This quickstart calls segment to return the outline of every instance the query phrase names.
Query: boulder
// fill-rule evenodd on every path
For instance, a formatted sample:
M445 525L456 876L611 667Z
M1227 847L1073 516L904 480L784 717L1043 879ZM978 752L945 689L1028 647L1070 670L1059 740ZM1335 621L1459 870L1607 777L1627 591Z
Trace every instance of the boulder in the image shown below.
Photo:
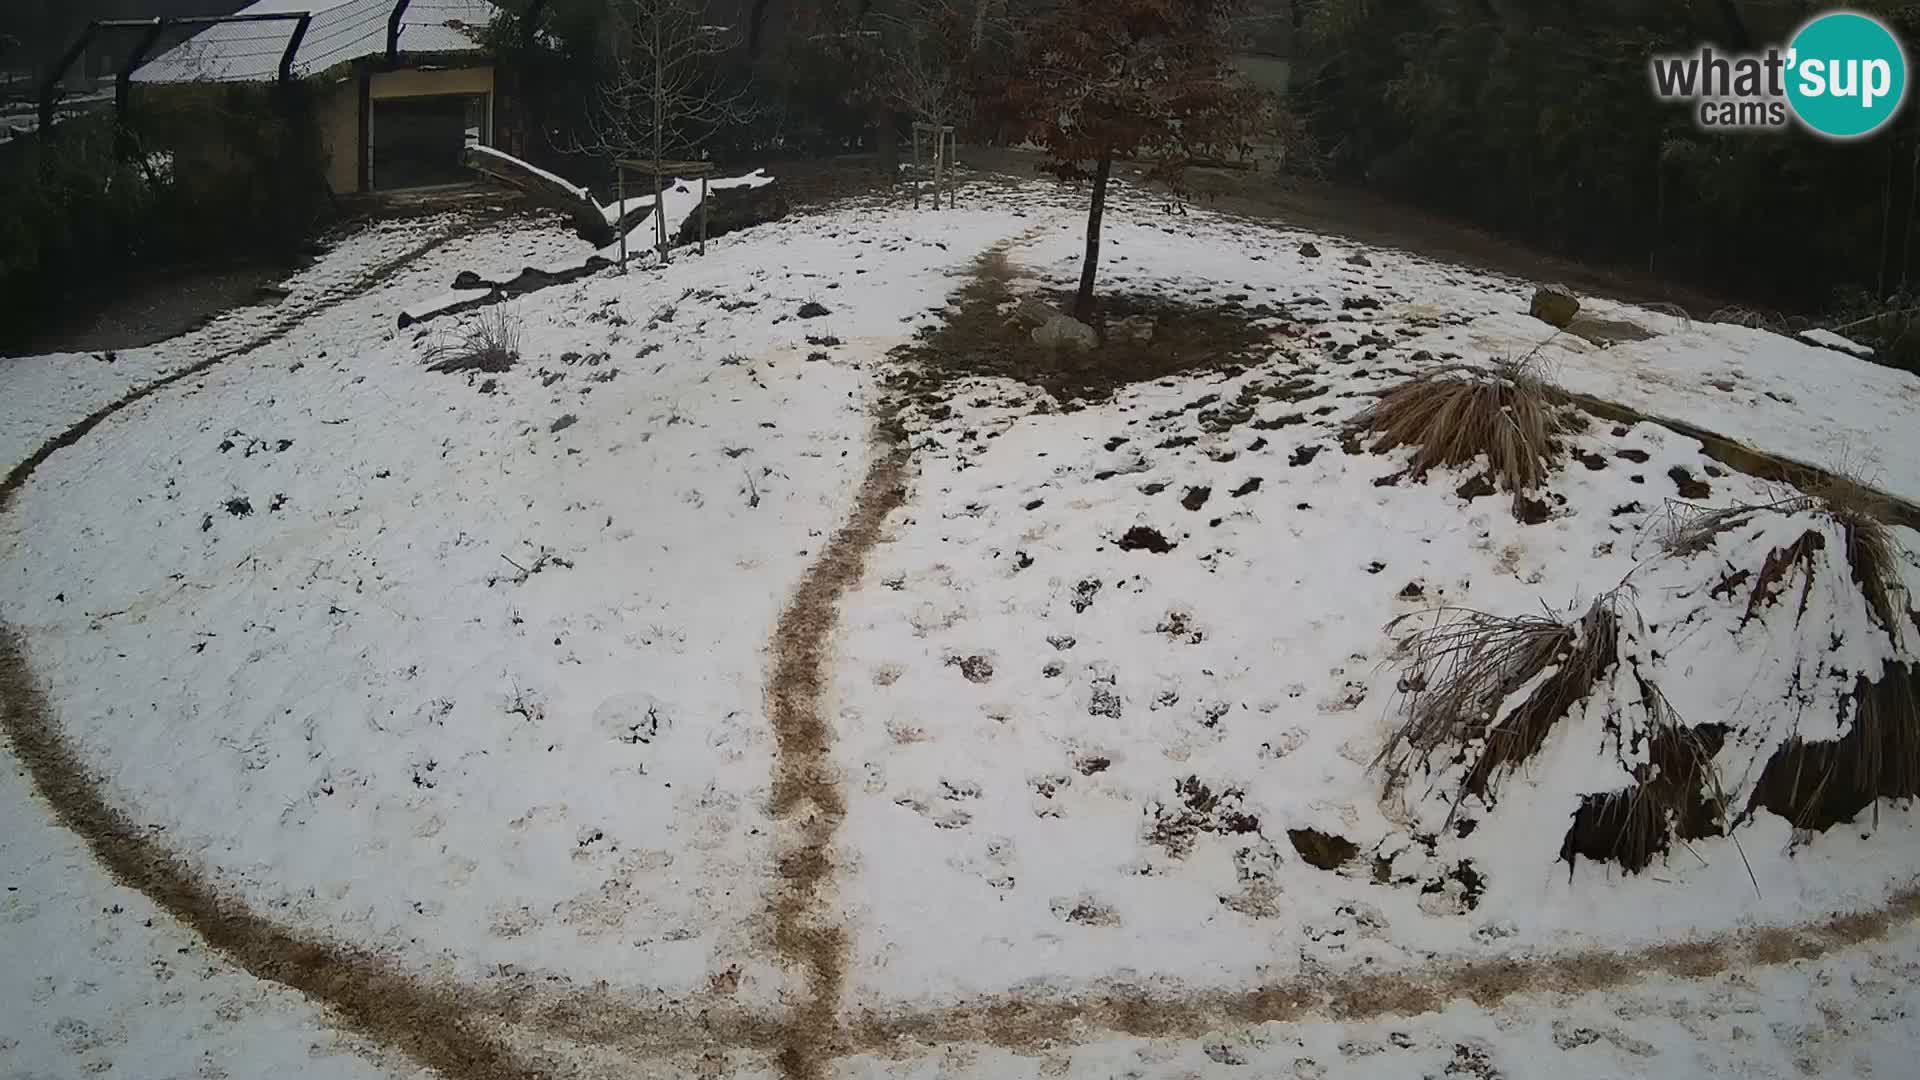
M1555 327L1565 329L1574 319L1580 309L1579 301L1570 291L1558 286L1542 286L1536 290L1530 305L1530 314Z
M1064 314L1056 314L1033 331L1032 340L1041 346L1063 350L1088 351L1098 346L1098 335L1092 327Z
M1370 267L1373 265L1369 257L1363 253L1356 253L1347 260L1352 265L1364 267Z
M1321 253L1320 249L1314 244L1310 242L1304 242L1299 245L1299 254L1304 257L1311 258L1316 258L1320 257Z
M798 318L805 320L823 317L830 315L830 310L823 305L816 301L808 301L801 306L796 313Z

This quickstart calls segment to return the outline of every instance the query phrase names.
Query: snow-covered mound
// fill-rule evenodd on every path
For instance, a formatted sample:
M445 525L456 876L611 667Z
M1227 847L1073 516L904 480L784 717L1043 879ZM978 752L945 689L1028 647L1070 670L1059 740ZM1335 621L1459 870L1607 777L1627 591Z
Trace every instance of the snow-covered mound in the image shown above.
M368 272L430 237L396 225L349 240L299 282L284 326L253 314L112 363L77 356L0 363L0 446L10 463L141 381L258 338L256 346L117 413L38 468L0 521L0 618L19 631L58 732L102 795L222 896L299 934L365 948L400 972L498 1003L565 992L565 1008L654 1004L696 1026L719 1014L774 1020L700 1030L674 1070L772 1069L767 1030L817 991L786 952L767 899L782 886L777 739L767 698L782 610L839 531L873 455L874 412L905 401L906 492L821 635L819 811L822 944L846 944L824 1008L845 1023L848 1076L896 1072L916 1040L1015 1043L1020 1004L1110 996L1090 1020L1065 1005L1041 1042L1103 1024L1146 1036L1046 1065L1071 1077L1247 1064L1320 1076L1324 1061L1408 1074L1485 1065L1482 1039L1591 1054L1597 1076L1686 1042L1702 993L1652 989L1629 1025L1622 997L1578 1001L1527 1029L1460 1003L1400 1022L1387 979L1728 934L1883 905L1915 879L1915 820L1892 775L1851 752L1897 710L1900 673L1915 662L1913 530L1888 529L1879 591L1862 591L1856 527L1650 417L1669 417L1811 465L1860 464L1878 488L1914 497L1920 379L1801 341L1594 303L1652 336L1602 345L1529 320L1525 285L1220 214L1173 216L1126 190L1110 205L1103 289L1242 318L1232 357L1144 363L1134 373L942 366L930 354L989 248L1003 254L1013 289L1066 288L1077 278L1085 208L1050 185L968 187L953 212L869 202L733 233L658 273L600 274L398 333L395 314L479 276L590 254L559 230L505 221L461 231L385 278ZM0 786L25 896L0 900L26 960L0 979L0 1013L32 1017L17 1057L39 1073L145 1060L156 1038L80 1041L140 1008L216 1044L215 1005L186 1007L112 969L173 951L177 929L101 923L127 896L80 874L85 852L46 841L46 807ZM1414 374L1536 353L1552 379L1644 414L1568 426L1546 478L1516 504L1476 460L1414 474L1408 448L1373 452L1350 423ZM1547 659L1444 741L1394 742L1438 668L1416 672L1406 643L1448 607L1560 626ZM1741 983L1715 991L1714 1036L1756 1074L1826 1044L1790 1029L1825 975L1895 1003L1913 976L1859 956L1773 995ZM1229 1002L1277 986L1262 1008L1338 984L1385 1000L1349 1026L1266 1027ZM1578 653L1589 677L1464 798L1481 751ZM515 323L512 362L446 363L501 310ZM655 1033L613 1008L598 1048L619 1072ZM1665 832L1622 859L1616 820L1658 807ZM1724 1034L1751 1006L1768 1018L1763 1049ZM1127 994L1189 1003L1164 1032ZM1031 1073L995 1049L956 1073ZM1913 1022L1889 1005L1876 1062ZM568 1039L529 1027L520 1034L560 1059ZM154 1060L191 1072L194 1054L174 1047Z
M1525 850L1544 852L1558 832L1561 859L1615 861L1637 873L1681 843L1723 836L1764 810L1800 828L1821 829L1852 819L1881 796L1904 799L1920 794L1920 777L1911 766L1920 740L1915 635L1908 606L1907 566L1892 531L1857 513L1836 514L1814 498L1796 497L1764 505L1704 511L1681 507L1670 525L1641 544L1651 555L1584 610L1501 619L1478 611L1442 610L1401 619L1404 727L1388 754L1397 785L1404 784L1417 827L1434 836L1473 819ZM1502 799L1508 778L1525 777L1512 799Z

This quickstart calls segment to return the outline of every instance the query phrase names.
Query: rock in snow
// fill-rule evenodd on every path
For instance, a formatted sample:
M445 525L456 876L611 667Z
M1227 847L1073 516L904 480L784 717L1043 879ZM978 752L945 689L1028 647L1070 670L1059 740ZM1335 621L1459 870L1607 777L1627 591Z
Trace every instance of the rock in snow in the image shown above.
M1570 291L1558 286L1542 286L1535 290L1529 309L1531 315L1558 328L1564 329L1570 325L1580 310L1580 302Z
M1092 327L1064 314L1057 314L1033 331L1032 339L1035 343L1046 347L1079 351L1088 351L1098 346L1098 335Z

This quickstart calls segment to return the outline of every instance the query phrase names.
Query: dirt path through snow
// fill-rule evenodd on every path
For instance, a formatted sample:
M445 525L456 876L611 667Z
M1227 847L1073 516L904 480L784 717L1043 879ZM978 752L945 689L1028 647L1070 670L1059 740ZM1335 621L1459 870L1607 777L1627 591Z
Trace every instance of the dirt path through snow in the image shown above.
M767 693L778 752L772 795L773 813L790 831L778 864L779 881L771 903L776 945L785 961L805 976L804 998L788 1014L778 1059L782 1074L795 1080L819 1080L840 1048L837 1021L848 953L846 930L835 923L830 910L834 836L847 811L831 756L833 733L822 706L831 678L831 647L841 597L858 579L887 515L904 503L908 450L894 435L884 414L875 428L873 454L851 513L808 570L778 622L772 644L775 663Z

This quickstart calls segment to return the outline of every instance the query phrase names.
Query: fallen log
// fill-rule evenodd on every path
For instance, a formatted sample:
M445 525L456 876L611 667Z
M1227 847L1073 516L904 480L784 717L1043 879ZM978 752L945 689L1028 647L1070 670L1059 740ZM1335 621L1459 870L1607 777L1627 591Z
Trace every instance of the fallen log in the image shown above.
M579 236L598 247L611 243L618 236L613 226L606 221L602 210L587 189L512 156L484 146L469 146L463 152L463 164L485 176L523 192L534 201L567 214Z

